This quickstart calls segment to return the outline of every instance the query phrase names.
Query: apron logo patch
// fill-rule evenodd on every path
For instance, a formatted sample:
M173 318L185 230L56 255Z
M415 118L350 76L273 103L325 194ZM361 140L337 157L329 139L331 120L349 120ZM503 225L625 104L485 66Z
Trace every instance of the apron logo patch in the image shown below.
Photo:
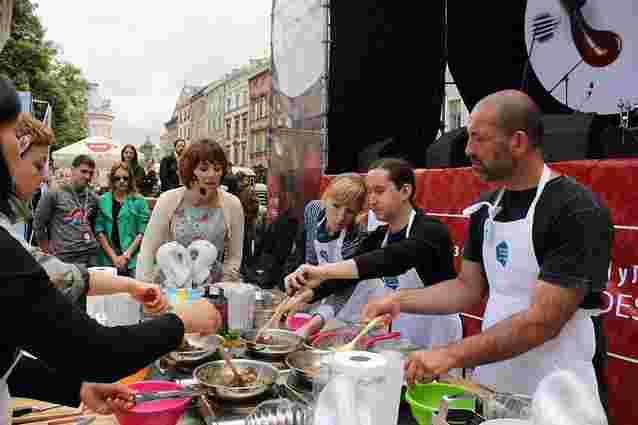
M507 243L508 242L502 241L496 247L496 258L497 262L501 264L504 268L506 266L509 258L509 247Z
M384 283L385 287L390 288L388 289L396 290L399 286L399 280L397 276L392 276L390 277L383 277L382 279Z
M321 249L319 253L323 260L327 262L330 262L329 257L327 251Z

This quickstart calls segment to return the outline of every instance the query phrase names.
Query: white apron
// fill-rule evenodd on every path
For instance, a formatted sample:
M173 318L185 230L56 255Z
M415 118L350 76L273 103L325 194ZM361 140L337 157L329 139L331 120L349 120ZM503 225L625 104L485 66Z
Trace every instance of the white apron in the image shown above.
M435 346L445 345L462 338L462 327L460 318L458 314L444 315L428 315L401 313L398 319L394 320L392 324L392 330L401 332L402 338L406 338L416 345L429 348ZM411 268L407 272L395 277L386 277L379 279L372 279L361 282L357 285L357 289L351 298L354 306L351 312L354 321L360 320L362 309L371 297L387 295L395 290L424 288L424 285L415 268ZM405 235L410 233L416 212L412 211ZM381 247L387 246L388 234L387 232ZM362 287L361 292L358 287Z
M8 383L8 379L15 366L17 365L22 355L22 352L19 352L14 361L5 373L0 380L0 425L8 425L12 423L10 404L11 397L9 391Z
M338 238L327 242L319 242L315 236L314 243L315 251L318 263L318 265L342 261L342 249L346 233L346 229L342 229ZM317 224L317 235L320 225L328 219L324 217L324 219Z
M342 251L346 234L346 230L344 228L337 239L327 242L320 242L317 238L313 241L318 264L319 265L338 262L343 260ZM326 305L330 297L324 299L315 306ZM334 311L331 306L330 311L332 316L328 317L323 317L327 320L334 318ZM326 219L325 217L317 226L317 234L319 228ZM325 310L321 313L324 315L328 313ZM347 302L345 306L349 304Z
M497 222L493 220L501 209L499 205L503 196L504 190L500 191L494 205L489 205L489 214L484 225L484 240L482 254L490 290L489 298L482 325L483 330L528 308L538 279L540 268L534 250L532 229L535 208L545 186L550 179L551 170L545 166L533 201L525 218L511 222ZM542 345L511 359L482 366L477 369L475 377L482 384L494 387L499 391L533 395L540 381L551 372L561 369L570 369L580 377L586 385L591 385L594 393L598 394L596 377L592 362L595 350L595 340L594 329L590 314L581 308L565 325L558 336ZM467 208L465 212L471 213L488 203L484 202Z

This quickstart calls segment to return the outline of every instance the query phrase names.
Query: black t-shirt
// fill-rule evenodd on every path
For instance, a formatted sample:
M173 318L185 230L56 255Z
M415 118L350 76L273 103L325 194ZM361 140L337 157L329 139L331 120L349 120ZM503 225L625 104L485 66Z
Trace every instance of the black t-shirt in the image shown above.
M0 375L4 375L14 359L18 349L26 350L40 360L22 359L9 377L9 384L12 395L75 405L79 402L80 383L84 381L101 382L112 382L127 376L144 367L156 359L179 346L183 338L184 329L183 324L174 314L167 314L155 320L132 326L102 327L76 306L51 284L45 271L23 247L4 229L0 227L0 257L3 261L0 271L0 323L4 323L0 345Z
M416 215L409 233L406 237L407 229L400 231L388 236L388 241L385 247L381 248L389 226L380 226L363 239L357 251L357 255L352 258L356 263L359 276L358 280L354 279L347 282L343 280L327 280L314 290L313 303L338 291L344 291L350 285L355 285L361 280L376 278L384 278L385 284L391 287L399 282L390 278L398 276L414 267L425 287L456 277L453 260L453 247L448 229L444 224L416 208Z
M533 219L532 237L536 257L540 266L539 279L551 283L566 287L585 288L590 290L583 304L585 308L603 307L601 293L606 287L613 240L613 228L610 211L591 190L567 176L559 176L549 181L538 201ZM498 222L508 222L523 219L527 213L536 193L536 188L522 191L506 191L500 203L502 209L494 219ZM468 239L465 244L464 259L482 264L483 225L487 216L487 208L485 207L471 216ZM481 200L493 203L496 199L498 191L482 195Z
M113 197L112 209L113 225L111 237L111 244L113 249L117 251L118 255L122 253L122 251L119 234L118 223L118 216L122 206L122 204Z

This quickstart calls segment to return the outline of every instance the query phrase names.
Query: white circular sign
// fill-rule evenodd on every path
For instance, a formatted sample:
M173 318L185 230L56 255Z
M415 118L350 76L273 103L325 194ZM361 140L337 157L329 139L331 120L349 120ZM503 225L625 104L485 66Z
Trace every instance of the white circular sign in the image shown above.
M618 104L620 100L638 98L638 87L635 83L638 72L638 52L633 42L638 40L638 27L635 20L638 15L638 3L634 0L619 0L611 2L602 0L588 0L577 13L569 13L560 0L528 0L525 18L525 30L527 51L534 71L544 87L555 99L575 110L605 114L615 114L619 112Z

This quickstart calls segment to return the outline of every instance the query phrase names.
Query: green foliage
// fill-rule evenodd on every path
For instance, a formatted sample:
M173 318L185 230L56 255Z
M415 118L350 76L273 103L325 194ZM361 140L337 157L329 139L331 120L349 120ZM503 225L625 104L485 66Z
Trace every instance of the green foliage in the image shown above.
M13 80L19 90L31 91L34 99L46 101L52 104L53 110L52 124L57 140L55 149L71 144L87 136L85 116L87 106L88 84L78 67L60 59L60 49L51 41L45 40L45 29L36 14L37 4L27 0L16 0L10 37L0 55L0 73ZM38 110L37 116L41 119L43 111Z

